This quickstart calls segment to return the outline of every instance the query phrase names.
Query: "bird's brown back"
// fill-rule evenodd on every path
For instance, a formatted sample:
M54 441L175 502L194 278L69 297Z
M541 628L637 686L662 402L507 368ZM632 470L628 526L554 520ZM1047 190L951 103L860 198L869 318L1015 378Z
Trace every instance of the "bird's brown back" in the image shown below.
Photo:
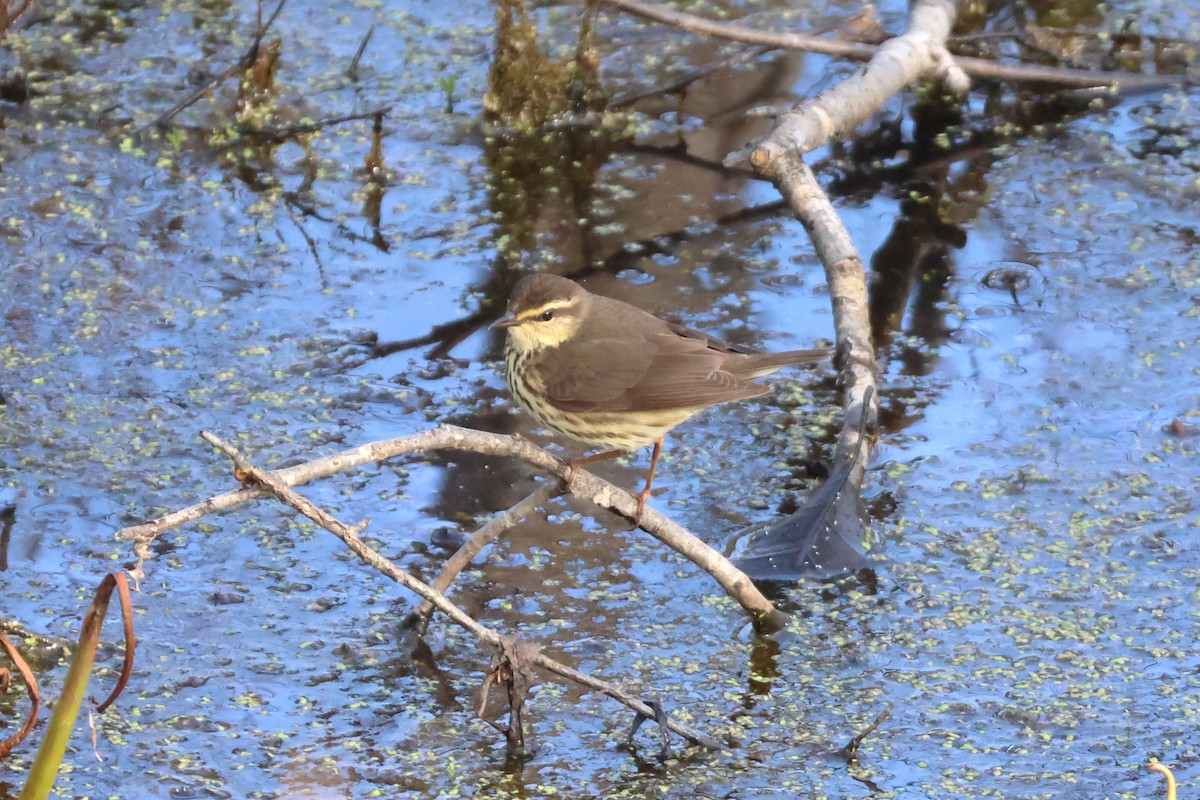
M567 412L629 412L703 408L713 404L759 396L768 390L748 380L788 364L815 360L827 354L823 351L794 351L788 354L753 354L701 332L670 323L625 303L593 294L591 308L578 331L567 343L531 355L530 365L545 386L545 400Z

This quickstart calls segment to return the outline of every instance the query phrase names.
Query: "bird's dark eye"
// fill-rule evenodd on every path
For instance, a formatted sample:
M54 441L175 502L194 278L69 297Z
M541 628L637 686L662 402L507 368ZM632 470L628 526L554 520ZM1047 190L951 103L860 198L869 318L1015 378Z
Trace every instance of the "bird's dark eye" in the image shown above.
M554 311L551 309L545 311L540 315L540 319L547 322L553 319L554 315Z

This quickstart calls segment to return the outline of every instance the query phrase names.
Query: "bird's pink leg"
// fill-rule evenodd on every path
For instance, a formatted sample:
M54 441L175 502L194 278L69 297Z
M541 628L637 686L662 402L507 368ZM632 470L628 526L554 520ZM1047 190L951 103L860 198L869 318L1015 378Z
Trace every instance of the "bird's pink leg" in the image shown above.
M648 499L650 495L656 467L658 461L663 447L665 435L659 437L655 442L648 475L645 485L640 494L633 495L638 502L637 510L633 522L634 529L639 526Z
M576 476L581 468L588 463L615 458L627 454L627 451L619 450L612 450L595 454L571 461L568 465L569 470L569 474L566 480L565 489L570 491Z

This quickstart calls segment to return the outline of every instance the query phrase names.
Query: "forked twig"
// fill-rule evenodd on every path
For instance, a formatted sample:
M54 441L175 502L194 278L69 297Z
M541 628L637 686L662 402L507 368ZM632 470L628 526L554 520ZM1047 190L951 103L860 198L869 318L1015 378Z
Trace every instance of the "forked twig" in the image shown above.
M252 465L233 447L210 433L204 432L203 438L233 460L236 466L235 477L275 496L339 538L367 564L426 600L481 641L495 648L502 646L501 635L479 623L431 587L415 578L369 546L357 535L369 523L366 519L353 526L346 525L293 490L280 472L262 470ZM581 673L539 652L532 659L537 666L549 672L610 696L638 713L651 716L655 713L651 707L615 686L595 677ZM711 748L721 748L714 739L668 718L666 723L671 730L690 741Z

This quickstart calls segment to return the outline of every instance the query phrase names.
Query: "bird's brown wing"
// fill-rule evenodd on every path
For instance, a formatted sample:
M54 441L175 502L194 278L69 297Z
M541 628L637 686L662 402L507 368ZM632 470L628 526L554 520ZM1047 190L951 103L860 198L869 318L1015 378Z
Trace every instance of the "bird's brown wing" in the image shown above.
M832 357L835 352L829 348L820 348L774 352L763 352L721 340L704 332L689 328L675 322L669 322L670 329L681 337L696 339L704 342L709 349L727 356L722 363L722 369L744 379L752 379L771 374L782 367L810 363Z
M537 369L545 384L548 402L565 411L599 411L622 412L693 408L762 395L766 389L720 369L726 355L710 349L704 340L681 337L672 331L639 335L578 341L551 351L540 360Z
M681 337L702 341L708 349L727 354L756 354L755 350L743 346L730 343L702 331L688 327L677 320L663 320L669 329Z

